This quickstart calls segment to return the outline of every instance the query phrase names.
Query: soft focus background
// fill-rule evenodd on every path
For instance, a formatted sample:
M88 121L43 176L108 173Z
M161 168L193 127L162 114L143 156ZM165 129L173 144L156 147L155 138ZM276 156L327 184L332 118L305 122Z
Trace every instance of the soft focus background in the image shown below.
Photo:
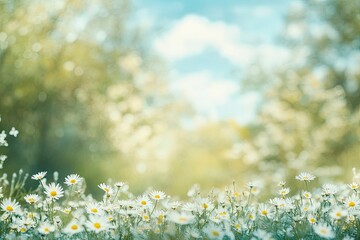
M61 179L71 173L77 173L86 178L89 191L101 194L96 185L109 179L128 182L135 193L139 193L151 186L175 195L185 196L188 189L196 182L206 190L231 184L233 180L242 185L255 179L259 187L285 179L293 183L294 175L301 171L307 171L315 174L324 181L335 179L350 181L352 168L360 165L360 0L267 1L263 0L241 1L119 0L56 0L50 1L0 0L0 111L3 130L15 126L20 132L19 137L10 141L6 153L9 157L3 169L7 172L17 171L20 167L31 174L41 171L59 171Z

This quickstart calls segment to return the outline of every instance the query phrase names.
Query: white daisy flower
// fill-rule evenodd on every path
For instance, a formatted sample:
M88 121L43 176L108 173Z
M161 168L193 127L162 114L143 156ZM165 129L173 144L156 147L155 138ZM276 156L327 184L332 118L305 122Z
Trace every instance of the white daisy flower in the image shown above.
M347 216L348 214L346 210L339 207L335 207L337 208L332 209L329 214L332 219L337 220L341 219L342 218Z
M64 196L64 192L62 187L58 184L52 183L48 185L45 185L45 194L51 199L56 200Z
M311 174L306 172L304 172L300 173L298 176L294 177L297 179L295 180L304 181L311 181L315 179L316 178L315 176Z
M360 199L354 194L352 196L348 197L345 201L346 208L347 206L349 209L353 209L358 208L358 207L360 203Z
M188 224L192 222L193 221L195 217L194 216L184 212L179 213L177 212L171 212L169 215L169 221L182 225Z
M107 217L103 216L99 216L91 215L90 214L89 219L86 224L86 225L88 229L89 230L93 231L97 233L104 230L108 230L110 226L109 222L108 221Z
M312 195L310 192L306 191L304 191L302 195L306 198L309 199L313 196Z
M50 233L55 231L55 226L50 224L51 223L43 222L42 224L41 222L38 228L38 230L40 233L45 235L50 234Z
M269 206L265 204L260 204L258 210L260 215L264 217L271 218L274 216L274 211L275 211L273 207L271 206Z
M111 195L113 194L113 188L110 186L104 183L100 183L102 184L98 185L99 188L103 190L106 194Z
M40 172L32 176L31 179L38 180L40 180L44 178L47 172L45 171L41 172Z
M152 193L151 191L149 195L153 200L157 200L156 201L164 199L166 196L166 194L164 192L160 191L152 191Z
M224 232L221 227L220 227L216 225L211 225L207 226L204 230L204 232L208 237L210 239L223 239L224 235Z
M355 182L351 182L353 183L347 185L350 189L355 190L359 188L359 184Z
M331 227L326 224L317 224L313 226L314 232L319 236L328 239L334 238L335 237L335 233L333 231Z
M148 207L152 205L152 203L149 198L145 195L138 197L136 201L137 202L139 206L144 207Z
M72 175L68 175L65 179L65 182L64 183L69 186L78 184L79 183L81 179L79 175L77 174L70 174Z
M86 205L86 210L89 214L102 215L103 211L99 203L90 203Z
M36 203L40 201L40 199L39 195L35 194L29 194L24 197L24 198L27 203L32 204Z
M20 208L20 205L15 201L17 200L11 200L11 198L7 198L2 201L1 206L2 210L8 213L15 213L19 212Z
M78 233L83 231L84 228L83 227L77 220L73 219L74 220L71 220L63 230L64 233L71 235Z
M290 188L283 188L279 190L279 194L283 196L287 195L290 191Z

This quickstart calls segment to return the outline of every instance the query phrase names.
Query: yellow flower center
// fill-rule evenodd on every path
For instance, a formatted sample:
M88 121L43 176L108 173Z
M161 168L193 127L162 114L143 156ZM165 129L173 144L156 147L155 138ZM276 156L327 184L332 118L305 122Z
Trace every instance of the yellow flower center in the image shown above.
M142 205L146 205L148 203L144 200L142 200L141 203Z
M53 197L57 196L57 192L56 191L52 191L51 190L50 195Z
M337 217L341 217L342 216L341 212L336 212L336 214L335 214Z
M316 219L312 218L309 219L310 223L315 223L316 221Z
M353 207L357 204L353 201L350 201L348 204L349 207Z
M208 204L205 203L202 205L204 209L207 209L208 208Z
M72 231L73 230L77 230L78 228L79 227L75 224L71 226Z
M267 215L269 213L265 210L264 210L260 213L263 215Z
M145 220L149 220L149 216L148 215L144 215L143 218Z
M325 229L320 229L320 233L321 233L325 235L327 234L327 230Z
M76 182L76 180L75 179L71 179L70 182L71 184L75 184Z
M156 199L160 199L161 198L160 195L155 195L154 198Z
M26 230L25 228L21 228L20 231L21 232L23 233L27 231Z
M44 228L44 232L49 232L49 228Z
M95 208L93 208L92 210L91 208L91 212L96 213L99 211Z
M28 201L30 203L34 203L35 201L35 199L33 198L29 198Z
M100 229L101 228L101 224L97 222L93 224L95 225L94 226L96 229Z
M10 205L6 207L6 209L7 211L12 212L14 210L12 206L11 207Z
M218 236L221 234L217 231L212 231L212 235L217 237Z
M183 217L179 217L181 218L177 219L181 222L187 222L187 218Z
M103 189L105 192L109 192L111 190L109 188L105 188Z

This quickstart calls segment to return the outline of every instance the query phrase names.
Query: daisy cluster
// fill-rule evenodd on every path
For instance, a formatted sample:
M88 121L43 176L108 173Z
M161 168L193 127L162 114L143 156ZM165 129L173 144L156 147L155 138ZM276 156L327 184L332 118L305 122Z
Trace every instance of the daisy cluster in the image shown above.
M0 239L231 239L248 239L252 240L269 239L360 239L360 213L359 176L354 169L354 181L347 184L328 184L318 187L312 186L316 177L312 174L304 172L295 177L304 187L299 191L292 190L284 181L278 182L278 189L271 198L264 200L259 199L260 189L256 182L250 182L245 186L239 187L234 183L223 190L215 189L203 196L198 185L188 191L188 199L182 201L163 192L151 189L137 196L130 192L128 184L121 182L108 182L97 185L102 193L101 200L85 193L85 179L76 174L71 174L61 181L56 171L51 178L46 171L31 175L31 181L38 183L37 188L25 193L24 186L28 176L21 170L9 179L6 173L0 177ZM0 144L6 146L6 134L4 130L0 135Z

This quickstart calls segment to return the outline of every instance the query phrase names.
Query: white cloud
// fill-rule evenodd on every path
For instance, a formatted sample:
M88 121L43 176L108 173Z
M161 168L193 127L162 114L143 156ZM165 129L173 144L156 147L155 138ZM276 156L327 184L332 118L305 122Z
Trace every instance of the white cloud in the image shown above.
M203 51L208 47L212 47L216 49L222 49L232 45L239 40L240 35L240 31L238 27L219 21L210 22L207 18L197 15L188 15L176 22L170 30L156 40L154 44L156 50L169 60L174 61L201 53Z
M243 43L241 38L242 34L238 26L219 21L211 21L204 17L196 15L187 15L173 25L171 29L155 40L154 45L155 49L166 59L171 62L175 62L178 60L185 59L202 53L207 48L211 47L218 51L220 55L226 59L231 63L237 65L246 65L258 60L264 63L272 65L274 63L285 60L288 55L288 50L284 48L273 45L255 45ZM265 11L263 8L258 11Z

